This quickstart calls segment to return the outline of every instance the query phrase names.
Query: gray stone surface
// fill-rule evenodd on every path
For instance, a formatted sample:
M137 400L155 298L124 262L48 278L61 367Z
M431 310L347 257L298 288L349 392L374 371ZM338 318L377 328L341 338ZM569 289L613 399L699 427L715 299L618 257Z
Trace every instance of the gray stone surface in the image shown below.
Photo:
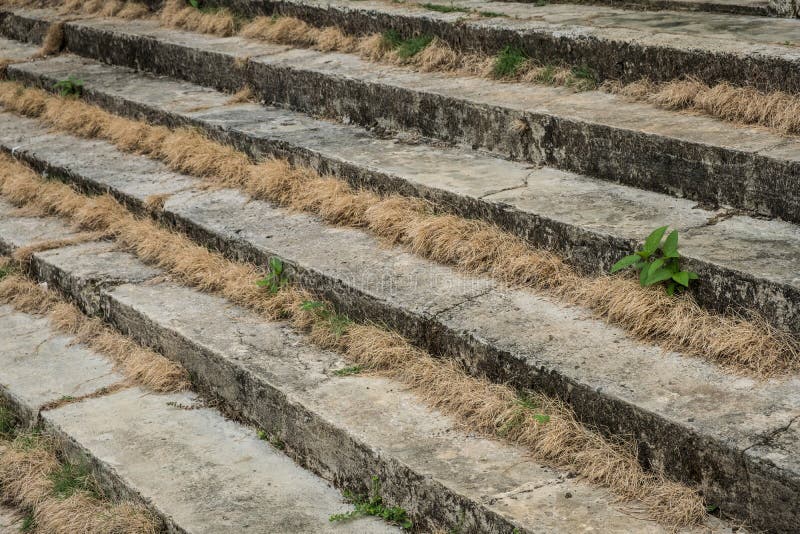
M39 47L29 44L9 39L0 38L0 61L5 60L17 61L29 58L35 54L39 49Z
M39 410L45 404L66 397L77 397L95 392L102 388L121 381L125 378L115 372L110 361L80 345L73 345L71 339L56 332L50 327L48 320L17 312L7 305L1 305L0 311L0 393L19 410L27 422L34 423Z
M261 98L286 106L363 125L416 130L420 134L490 151L512 158L530 161L716 205L720 203L794 221L800 220L800 202L795 185L800 171L798 141L757 128L740 127L698 115L676 113L641 103L632 103L603 92L573 93L571 89L497 82L431 73L417 73L401 68L366 62L353 55L324 53L250 42L235 37L224 39L157 28L154 22L140 21L129 22L90 21L66 24L68 49L110 63L139 68L233 91L249 83ZM531 127L522 135L508 134L520 119ZM250 58L244 67L235 60ZM725 72L742 72L729 67ZM8 20L23 20L9 15Z
M695 286L695 294L706 307L727 312L747 303L779 326L800 331L800 286L794 266L800 257L800 234L794 224L743 217L738 228L725 227L724 246L720 247L711 221L723 212L698 208L693 202L544 167L538 169L472 152L380 139L359 128L312 119L297 113L249 104L229 107L223 94L188 83L154 78L70 55L19 67L43 87L70 74L86 80L86 96L119 113L136 116L143 114L162 123L198 125L223 142L231 142L256 157L276 155L307 163L325 172L333 172L354 183L382 191L423 196L456 213L493 222L536 245L556 251L585 272L607 271L615 261L632 250L654 227L665 224L681 230L685 240L683 250L703 280ZM119 153L101 141L80 141L81 151L69 151L75 139L50 133L32 121L5 114L3 139L4 147L18 146L17 156L30 159L40 170L57 174L61 168L88 179L90 189L115 189L126 194L119 198L138 207L151 194L190 191L195 182L183 176L167 172L162 165L143 158L120 158ZM753 248L753 227L771 238L756 245L757 253L742 255L737 251ZM120 174L107 175L107 161L113 161ZM197 101L203 102L203 111L185 112Z
M157 508L184 532L192 533L249 532L255 533L296 532L345 533L351 534L400 532L376 518L363 518L339 524L329 522L330 515L352 509L336 490L257 437L255 430L225 419L215 410L204 407L185 409L178 406L194 406L199 401L194 394L161 395L137 388L131 388L105 396L62 407L42 414L45 424L68 436L105 469Z
M733 377L710 364L631 341L618 330L586 317L587 313L577 308L564 308L525 291L503 290L487 280L463 278L448 270L402 252L386 250L359 231L329 228L306 216L289 214L257 201L246 202L237 192L220 191L175 194L165 205L165 216L200 240L234 255L264 262L272 253L283 257L308 286L321 289L351 315L390 324L435 350L458 358L482 374L518 385L545 390L568 399L583 419L622 435L633 435L642 440L642 451L649 461L678 476L701 483L707 495L727 509L751 505L753 489L747 485L747 477L758 469L743 461L740 453L755 443L761 436L785 425L799 413L796 378L765 382ZM36 267L40 273L74 270L69 264L83 261L74 255L49 252L37 256L37 263L50 264L50 268ZM126 331L139 330L142 340L153 339L156 331L150 322L117 311ZM796 478L793 468L757 488L765 502ZM181 359L184 349L169 344L169 335L161 348ZM176 313L188 314L187 305L179 305ZM113 314L111 303L102 305L104 312ZM91 272L108 272L106 268L92 267ZM198 318L189 321L197 333ZM213 377L217 371L208 370L203 375ZM227 382L214 386L223 391ZM168 310L166 302L155 307Z
M0 199L0 237L0 254L7 254L18 248L45 241L63 239L73 237L77 234L67 223L54 219L39 219L18 216L14 207L4 199Z
M14 509L6 505L0 504L0 534L18 534L22 525L22 520L20 514Z
M552 532L600 529L607 532L661 532L655 524L623 513L609 493L529 460L523 450L487 440L460 429L453 421L425 407L400 385L376 376L338 377L331 372L346 365L338 355L314 348L281 323L270 323L223 300L168 283L123 285L103 292L104 310L115 325L183 363L203 386L280 438L295 459L335 480L367 479L370 472L380 473L384 491L399 498L421 493L429 494L426 500L399 501L410 509L423 509L429 519L465 520L465 529L477 526L480 532L503 532L503 521L492 517L494 513L527 530ZM197 422L186 429L185 411L163 406L166 398L129 391L48 413L45 419L72 435L96 457L105 462L147 498L153 492L165 492L183 504L189 500L181 488L149 489L157 478L179 479L198 462L196 448L216 450L206 434L220 426L203 410L190 410ZM36 263L50 263L53 270L79 269L85 261L104 264L95 258L61 255L56 262L39 254ZM153 466L149 458L163 454L164 449L178 449L180 459ZM141 264L122 254L113 263L130 262L129 271ZM447 500L456 495L466 509L462 513ZM118 442L146 443L141 447L119 447ZM184 527L193 524L177 514L172 516ZM725 526L713 521L709 525L715 531L725 531ZM192 400L169 398L182 405L192 405ZM181 438L173 438L172 426L179 426ZM143 419L128 412L132 409L147 414ZM187 438L193 444L189 451L184 443ZM231 476L243 476L235 469ZM200 480L192 488L204 486Z

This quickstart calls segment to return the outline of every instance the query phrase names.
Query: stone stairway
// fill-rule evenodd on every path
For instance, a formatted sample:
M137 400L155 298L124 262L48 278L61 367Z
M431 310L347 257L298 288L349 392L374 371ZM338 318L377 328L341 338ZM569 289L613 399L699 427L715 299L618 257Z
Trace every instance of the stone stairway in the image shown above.
M82 100L115 114L172 128L188 126L255 159L281 157L372 191L428 199L442 212L491 223L532 245L555 252L586 276L605 272L657 226L669 225L681 231L681 251L701 279L691 293L711 313L755 313L796 339L800 331L800 237L796 138L762 127L749 127L633 102L609 93L462 77L371 62L354 54L324 52L232 36L219 37L161 27L158 21L70 17L62 26L64 54L27 61L50 28L65 17L54 9L5 9L0 15L0 59L9 58L8 79L47 90L68 77L82 80ZM208 188L201 177L176 172L163 162L8 111L0 113L0 148L45 176L57 178L88 194L108 193L136 214L153 219L234 261L264 265L279 257L295 283L325 299L353 320L384 325L444 361L456 361L475 376L558 397L569 405L578 420L610 439L634 439L641 464L700 490L710 510L764 531L793 532L800 519L800 470L796 422L800 414L797 376L756 377L637 338L547 294L477 276L383 243L367 230L340 226L251 197L235 188ZM147 393L146 413L177 424L170 439L196 454L191 436L220 452L228 440L263 449L252 468L263 476L230 475L230 456L204 450L230 481L258 479L217 510L230 524L215 523L184 503L172 483L187 466L176 460L157 473L144 468L149 434L162 431L136 413L119 416L145 394L132 389L41 413L42 424L66 435L115 479L107 485L150 504L159 516L188 532L251 531L319 532L343 504L321 478L340 488L363 491L377 475L387 501L406 508L419 529L471 532L661 531L634 500L632 513L607 490L531 458L519 447L466 430L393 380L379 376L336 376L347 364L338 354L317 348L283 323L271 323L218 297L183 287L106 242L36 252L29 272L121 331L186 366L199 395L219 401L231 413L277 436L291 458L315 474L307 473L211 409L171 411L166 403L191 404L194 395L174 401ZM240 16L280 13L362 34L390 30L436 36L454 46L491 54L509 43L525 47L535 59L590 63L602 78L670 80L679 76L794 91L796 21L728 14L634 11L595 6L457 2L453 6L514 16L459 20L465 12L439 13L407 2L230 2ZM3 203L0 237L5 253L72 232L63 220L21 217ZM254 493L280 508L298 493L317 505L304 524L287 512L270 524L258 502L232 516L226 508ZM116 466L104 463L127 428L138 446ZM231 102L230 93L244 87L269 105ZM24 395L34 385L1 377L6 395ZM307 480L310 490L297 491L271 469ZM377 532L390 527L361 520L345 528ZM709 516L705 528L724 532L732 525ZM223 483L207 496L211 503L228 491ZM103 431L116 436L109 444L96 439ZM152 273L131 279L120 273Z

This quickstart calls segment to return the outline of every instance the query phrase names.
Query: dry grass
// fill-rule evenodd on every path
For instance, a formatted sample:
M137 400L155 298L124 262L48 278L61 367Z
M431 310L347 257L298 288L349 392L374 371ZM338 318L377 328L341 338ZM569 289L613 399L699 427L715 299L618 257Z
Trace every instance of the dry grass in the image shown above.
M496 60L493 56L458 51L436 37L420 52L410 57L400 57L380 33L357 38L334 26L319 28L293 17L257 17L239 29L235 17L228 9L206 12L189 7L180 0L168 0L159 16L165 26L222 36L241 35L247 38L294 46L308 47L325 52L357 53L366 60L409 66L424 72L445 72L461 76L495 77L493 69ZM670 109L695 111L735 123L760 125L788 134L800 134L800 96L782 92L764 92L748 87L738 87L723 83L712 87L693 79L671 81L658 85L645 80L625 85L612 80L602 85L605 90ZM562 65L542 65L527 59L512 75L504 76L503 80L554 86L564 86L583 91L597 88L594 80L577 77L571 67ZM136 2L67 0L62 7L63 12L129 18L142 18L151 14L145 6ZM61 42L53 29L52 44L43 48L43 55L57 51ZM31 5L37 2L15 0L18 5Z
M41 57L57 54L60 52L63 45L64 35L63 28L64 22L53 22L49 27L45 36L41 47L38 54Z
M253 197L318 215L328 223L368 229L390 244L401 245L422 256L472 274L487 274L511 285L549 292L568 302L591 308L596 316L620 326L638 338L670 349L714 361L729 369L765 377L796 372L800 367L800 343L793 335L772 327L759 317L746 318L720 315L704 310L688 295L670 299L655 288L642 288L631 278L613 277L592 278L581 276L554 254L528 246L524 241L488 223L435 213L424 201L394 196L383 198L369 191L354 191L344 182L317 174L313 169L293 166L283 160L268 160L254 165L243 153L209 139L193 129L169 129L119 117L80 101L59 98L37 89L25 89L14 82L0 83L0 104L11 110L41 119L59 129L82 136L106 138L121 149L141 153L161 160L174 170L204 178L210 184L241 189Z
M552 399L538 395L523 401L510 388L469 376L454 363L437 361L396 334L368 325L350 324L342 333L333 329L330 317L301 307L312 295L289 286L274 295L253 283L265 274L251 265L233 262L192 242L186 237L164 229L152 221L136 218L109 196L87 197L79 194L63 183L45 181L23 165L3 156L0 160L1 193L11 202L65 217L87 231L104 231L114 235L120 245L132 251L144 261L157 265L184 284L220 295L232 302L249 308L271 319L288 319L298 328L307 332L311 340L321 346L340 351L353 361L388 375L413 389L431 405L457 418L481 432L525 446L540 460L575 470L583 476L612 490L623 498L638 499L647 505L655 519L672 526L692 525L703 521L705 514L702 500L696 492L656 474L645 472L637 462L634 444L612 443L580 425L566 406Z
M162 25L169 27L210 34L223 37L234 35L237 31L236 19L230 11L226 9L206 12L192 7L182 0L167 0L159 15L159 19Z
M17 249L13 254L13 259L18 262L23 263L29 262L33 254L44 251L98 240L106 236L101 232L83 232L68 238L47 240L34 243Z
M228 105L243 103L251 102L255 101L254 92L250 86L244 86L230 97L227 102Z
M189 388L188 374L181 366L159 354L136 343L106 326L100 319L87 317L77 307L61 298L53 291L47 289L18 274L12 274L0 279L0 302L11 305L19 311L47 317L54 328L63 333L74 337L75 342L85 344L96 351L109 357L127 378L159 392L171 392L184 390ZM7 168L5 155L0 160L0 174ZM8 183L4 177L0 177L3 187Z
M128 502L112 503L98 498L94 493L81 488L65 498L54 494L54 483L50 476L61 468L51 439L33 434L24 434L12 441L0 440L0 499L32 512L37 532L52 534L74 534L78 532L128 534L155 534L161 531L160 522L142 506Z
M702 113L724 120L741 124L758 125L773 129L786 134L800 134L800 96L779 91L771 92L763 92L751 87L739 87L724 83L710 86L696 79L690 78L659 84L644 80L625 85L617 83L607 83L603 87L610 92L623 95L635 100L645 101L663 108L674 110L687 110Z

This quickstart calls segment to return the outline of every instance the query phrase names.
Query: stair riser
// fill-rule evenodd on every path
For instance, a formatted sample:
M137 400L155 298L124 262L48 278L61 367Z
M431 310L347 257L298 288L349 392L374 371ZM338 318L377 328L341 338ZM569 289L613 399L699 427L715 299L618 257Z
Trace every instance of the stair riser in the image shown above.
M772 500L777 495L800 495L800 485L786 473L770 473L769 468L718 441L698 435L692 428L671 422L647 410L578 383L543 364L539 365L531 361L531 355L508 352L473 334L456 330L432 316L407 309L402 304L373 297L328 274L298 267L292 258L281 257L289 273L303 286L332 301L340 311L352 317L387 325L434 353L460 360L472 373L522 388L542 391L561 397L570 404L582 422L600 428L610 436L635 436L640 443L640 457L644 463L664 468L669 475L692 484L700 484L706 497L726 510L752 511L753 520L764 522L761 526L779 531L796 520L791 509L788 518L777 518L765 511L778 505ZM276 254L271 251L258 248L243 240L216 233L182 216L166 211L160 215L163 223L190 236L196 241L233 259L265 264ZM23 152L18 152L33 166L51 176L61 178L91 192L103 192L108 189L104 185L88 181L38 161ZM747 483L755 476L764 482L755 492ZM108 190L111 194L124 201L126 196L117 190Z
M493 55L509 45L522 49L533 59L543 63L586 65L596 72L600 80L615 79L630 82L646 77L659 81L667 81L690 74L711 84L725 81L739 85L755 85L767 90L779 88L789 91L800 91L800 75L794 62L767 57L751 56L744 57L731 54L629 43L583 35L570 37L563 31L540 29L521 31L501 26L481 27L468 23L458 24L438 19L424 12L412 16L399 13L384 13L355 8L345 9L335 6L318 6L293 2L254 0L222 0L214 3L247 16L279 14L299 18L317 27L336 25L349 34L364 35L393 29L404 35L434 35L458 49L477 51Z
M220 408L237 419L243 419L272 435L279 436L286 446L285 452L299 464L333 483L357 493L368 493L371 476L379 477L384 498L405 507L418 525L432 527L443 524L462 524L476 532L508 533L518 526L474 501L444 486L432 478L418 473L389 456L381 453L287 395L279 386L265 381L224 355L197 344L179 332L164 327L114 297L113 287L100 281L80 279L35 255L31 264L31 273L38 280L58 289L90 314L99 315L126 335L184 366L190 374L195 390L220 403ZM108 487L116 497L130 498L126 487L114 475L98 467L104 487ZM77 455L81 446L70 442Z
M558 252L573 265L587 274L604 273L621 257L632 252L638 243L553 220L503 204L411 183L400 177L349 164L291 143L283 143L278 139L254 136L238 129L216 126L201 118L194 118L188 115L168 112L153 106L110 96L102 92L86 89L84 99L114 113L172 127L186 126L197 127L219 142L232 145L257 159L268 155L286 158L293 162L309 165L323 174L329 173L343 178L356 187L365 187L383 193L394 193L425 198L458 215L492 222L535 246ZM800 333L800 291L791 286L749 276L744 273L688 257L685 266L698 273L701 281L693 287L693 295L704 307L722 312L739 309L744 302L749 310L756 310L776 326ZM31 85L51 90L54 80L11 68L8 76Z
M182 45L162 43L155 40L68 24L65 28L67 50L115 65L138 68L204 85L212 83L216 89L234 92L249 84L259 98L318 116L344 118L364 126L379 124L397 129L413 129L426 136L484 149L512 159L547 165L666 194L677 195L713 205L719 203L791 221L800 221L800 194L794 185L800 173L800 164L710 145L704 145L545 114L479 104L427 92L415 91L385 84L366 83L352 78L334 78L320 73L254 62L239 66L231 55L196 50ZM519 120L530 128L521 135L511 133Z

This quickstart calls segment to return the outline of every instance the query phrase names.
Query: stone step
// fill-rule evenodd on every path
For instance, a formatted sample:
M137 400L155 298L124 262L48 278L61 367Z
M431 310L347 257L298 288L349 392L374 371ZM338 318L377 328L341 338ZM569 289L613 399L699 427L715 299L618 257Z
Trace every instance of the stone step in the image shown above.
M339 485L360 487L377 475L386 501L405 507L423 532L436 525L483 533L601 531L616 533L661 533L666 531L636 513L637 503L618 503L613 495L563 472L532 462L525 450L480 437L423 404L402 385L374 375L336 376L333 372L348 365L337 354L316 348L285 324L265 322L260 316L213 296L179 286L109 243L88 243L34 254L31 266L37 277L80 303L99 302L105 319L122 331L185 365L199 390L262 429L298 463ZM345 509L330 489L309 482L315 479L256 438L253 432L224 419L208 408L180 409L201 403L194 394L157 395L134 388L42 413L43 422L68 436L153 503L188 532L385 532L393 530L372 521L330 526L314 521ZM3 344L0 353L2 383L35 410L47 400L101 385L91 380L114 380L104 360L48 330L46 322L0 308ZM36 241L63 222L48 218L36 219L15 216L10 206L0 200L0 241L7 250ZM42 364L31 367L27 355L50 336L38 354ZM120 272L151 272L149 279L120 279ZM707 526L715 532L731 532L726 525L711 517ZM240 502L240 510L228 511L226 505ZM30 238L18 229L35 229Z
M494 54L508 45L518 46L532 58L544 63L561 63L590 66L601 79L637 80L643 77L664 81L692 75L709 83L722 81L774 90L800 91L800 75L796 72L800 57L800 21L734 14L676 11L632 11L609 6L554 3L547 5L486 0L458 0L434 2L419 0L392 2L377 0L304 0L256 1L222 0L215 2L247 16L281 14L298 17L316 26L337 25L357 34L395 30L406 36L417 34L436 36L457 47ZM431 10L429 6L435 5L464 10L446 13ZM792 14L792 0L778 0L788 8L783 12ZM476 16L481 12L499 16Z
M424 136L490 151L515 160L527 161L714 205L724 205L790 221L800 222L800 189L797 185L800 174L800 144L796 138L782 136L759 128L741 127L703 116L677 113L642 103L629 103L620 97L603 92L574 93L571 89L539 86L420 72L367 62L354 55L328 53L253 42L238 37L222 38L161 28L153 21L129 21L92 20L65 24L66 47L72 52L108 63L142 69L233 92L248 84L262 100L313 114L371 127L411 130ZM53 15L48 12L18 12L6 15L1 27L6 35L22 38L36 35ZM517 124L527 125L522 133L513 133Z
M689 268L701 274L695 289L696 299L708 308L729 312L744 303L781 327L800 333L800 276L795 266L800 262L800 233L794 224L739 215L718 220L725 211L704 209L691 202L546 167L536 168L471 151L410 143L378 136L358 127L317 120L296 112L250 104L231 105L226 94L186 82L149 75L71 55L14 66L8 73L14 78L45 88L71 75L84 80L84 98L116 113L131 117L146 117L154 123L198 127L223 143L231 143L256 158L272 155L311 165L322 172L331 172L360 187L427 198L462 216L490 221L537 246L556 251L586 273L606 272L621 257L633 250L656 227L667 224L681 231L681 248ZM9 146L26 145L27 123L5 116L3 140Z
M351 510L338 491L323 480L296 465L290 458L257 437L255 430L227 419L193 393L159 394L135 386L48 410L45 405L71 397L100 393L101 388L124 380L108 359L52 329L47 319L24 314L6 305L0 306L0 395L16 407L29 423L38 422L64 445L67 458L91 467L108 497L143 503L165 522L171 533L263 532L389 533L401 530L376 519L358 519L350 523L332 524L328 516ZM7 217L10 207L2 203L4 238L8 223L14 228L37 228L37 237L16 234L13 238L36 241L59 222ZM110 269L133 260L109 249L109 244L86 244L84 264L75 266L85 271L87 260L113 260L104 266ZM119 284L119 272L111 273L108 280ZM150 270L142 265L128 265L132 268ZM3 529L3 516L0 512L0 533Z
M2 504L0 504L0 534L18 534L21 530L23 524L23 520L17 510Z
M678 479L700 484L706 497L727 512L744 516L761 528L785 531L800 518L796 503L800 494L799 442L789 438L778 446L774 446L800 414L799 380L796 376L761 381L732 375L707 362L631 340L622 331L589 317L587 310L564 307L527 290L506 288L488 279L468 277L395 248L388 249L363 231L327 226L314 217L289 212L230 190L205 190L197 180L170 172L147 158L121 153L103 141L88 141L59 134L37 132L35 122L17 119L29 136L14 153L39 169L90 191L108 191L128 205L141 207L151 194L171 193L159 215L164 223L187 233L199 242L235 258L266 264L272 256L281 258L295 279L333 303L351 317L388 325L434 353L458 359L475 372L500 382L559 396L571 404L581 420L616 436L636 436L643 459ZM179 306L178 312L187 314L187 306Z
M790 18L797 17L796 10L791 1L779 0L547 0L551 4L576 4L605 5L616 8L643 10L660 10L700 12ZM512 0L518 2L539 4L539 0ZM500 1L513 1L511 0L496 0Z

